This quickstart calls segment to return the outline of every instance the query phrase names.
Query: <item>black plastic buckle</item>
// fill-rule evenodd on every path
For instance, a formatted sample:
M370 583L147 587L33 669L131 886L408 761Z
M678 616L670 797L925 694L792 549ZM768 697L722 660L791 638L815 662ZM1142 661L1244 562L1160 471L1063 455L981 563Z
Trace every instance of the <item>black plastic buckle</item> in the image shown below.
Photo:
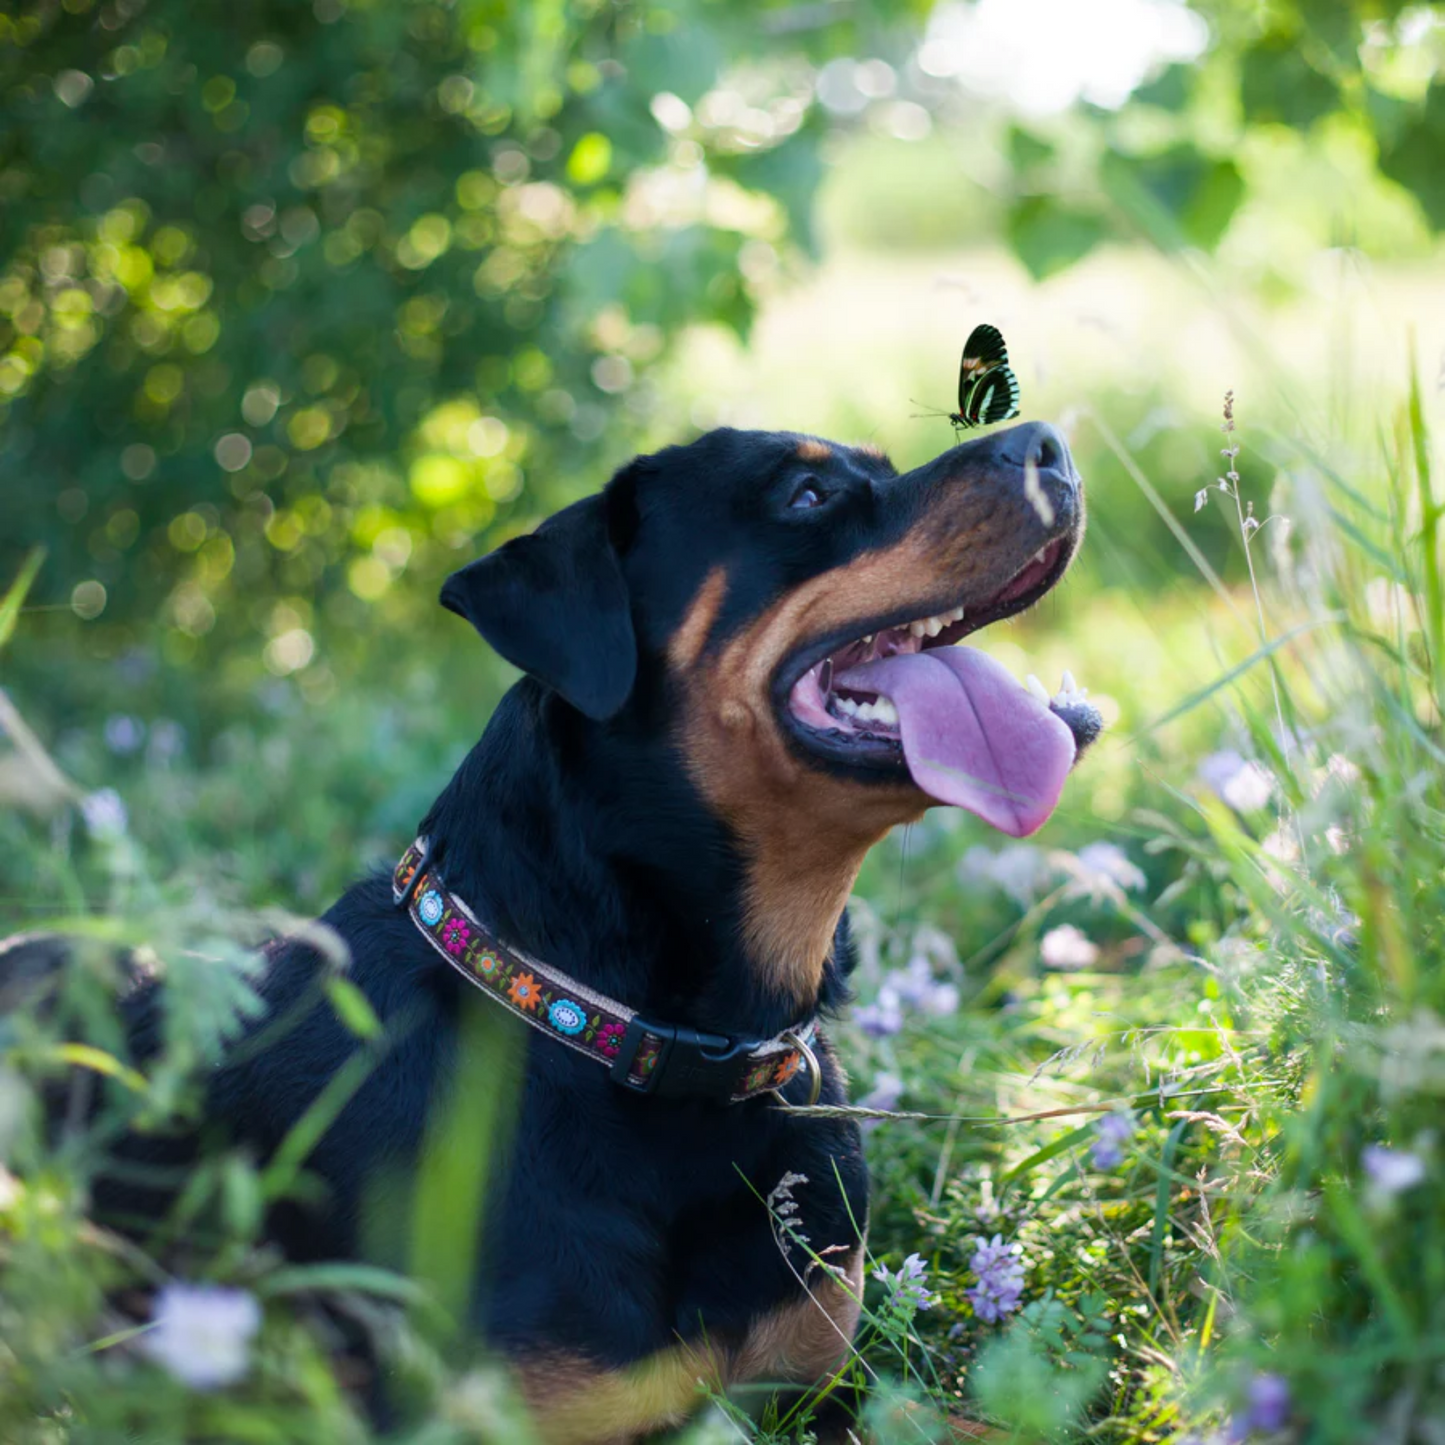
M654 1024L634 1014L610 1069L612 1081L633 1092L664 1097L708 1097L731 1099L741 1073L740 1062L757 1046L755 1041L707 1034L682 1026ZM641 1079L633 1077L632 1068L645 1034L661 1039L661 1048L655 1063Z
M410 880L399 896L394 895L394 905L400 912L407 910L418 886L427 871L434 849L432 842L428 838L416 864Z

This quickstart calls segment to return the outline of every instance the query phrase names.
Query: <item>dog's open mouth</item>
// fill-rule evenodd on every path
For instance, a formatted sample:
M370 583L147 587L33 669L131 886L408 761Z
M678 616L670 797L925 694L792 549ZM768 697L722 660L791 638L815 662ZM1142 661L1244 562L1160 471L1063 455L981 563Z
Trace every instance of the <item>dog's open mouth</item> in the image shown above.
M796 655L778 674L786 722L802 744L831 763L874 773L906 771L921 790L939 801L962 806L1008 834L1023 837L1037 830L1052 813L1078 752L1099 733L1102 720L1066 675L1064 692L1052 700L1033 678L1021 684L1001 665L978 650L954 645L976 630L1027 608L1052 588L1067 567L1075 538L1061 535L1041 548L1001 587L984 596L968 597L931 615L900 622L890 620L845 642L827 638Z

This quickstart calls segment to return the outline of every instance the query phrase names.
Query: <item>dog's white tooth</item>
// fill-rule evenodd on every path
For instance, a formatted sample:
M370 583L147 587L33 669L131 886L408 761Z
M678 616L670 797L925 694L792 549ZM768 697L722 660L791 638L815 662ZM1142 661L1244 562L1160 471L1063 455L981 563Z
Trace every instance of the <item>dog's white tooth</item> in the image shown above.
M926 623L922 621L913 621L908 624L908 629L912 636L921 638L926 632Z
M1031 559L1031 562L1041 562L1045 560L1047 549L1047 544L1043 547L1041 547Z
M925 625L926 634L930 637L936 637L942 630L944 623L936 616L928 619Z
M872 721L875 715L875 706L872 702L863 704L858 707L856 715L859 721Z
M874 716L877 721L890 725L897 725L899 719L896 708L888 698L880 698L874 709Z
M861 639L861 642L866 646L871 646L874 640L875 634L868 634Z
M1039 679L1033 674L1028 674L1024 683L1025 688L1038 700L1047 705L1050 700L1049 695Z
M858 710L858 705L854 700L844 697L838 697L836 700L836 705L840 711L851 716L856 714Z
M953 621L963 620L965 613L965 608L962 604L954 608L950 616Z
M1083 697L1085 692L1079 688L1070 670L1065 669L1062 674L1061 690L1064 694Z

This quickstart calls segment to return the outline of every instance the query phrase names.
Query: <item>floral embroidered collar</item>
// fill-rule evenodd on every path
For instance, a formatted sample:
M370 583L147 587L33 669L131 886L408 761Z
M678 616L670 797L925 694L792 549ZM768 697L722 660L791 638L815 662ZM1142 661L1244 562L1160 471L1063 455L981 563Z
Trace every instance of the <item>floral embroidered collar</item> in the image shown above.
M818 1029L814 1019L767 1040L736 1039L643 1019L638 1013L488 936L465 903L446 888L437 869L429 864L429 841L419 837L400 858L392 882L396 906L405 909L432 947L474 986L546 1035L608 1067L613 1081L632 1092L674 1097L703 1097L733 1103L780 1090L806 1069L811 1087L807 1103L817 1102L822 1074L812 1046Z

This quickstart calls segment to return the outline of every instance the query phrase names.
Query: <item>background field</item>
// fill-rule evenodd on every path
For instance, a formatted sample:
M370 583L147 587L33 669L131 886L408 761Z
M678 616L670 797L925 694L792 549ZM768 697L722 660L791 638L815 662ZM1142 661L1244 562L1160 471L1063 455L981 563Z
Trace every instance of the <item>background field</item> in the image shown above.
M860 1002L836 1028L861 1102L918 1116L869 1121L877 1263L853 1377L880 1441L931 1439L950 1410L1016 1439L1445 1441L1445 1206L1441 1206L1445 883L1438 434L1445 423L1445 19L1437 6L1141 1L920 6L240 5L226 32L184 6L64 3L0 20L0 591L0 926L67 929L83 941L53 1003L0 1023L0 1435L19 1440L370 1438L336 1321L368 1335L401 1382L406 1409L384 1438L431 1442L526 1438L501 1379L451 1326L444 1240L470 1227L464 1194L423 1170L407 1268L290 1271L256 1242L265 1204L305 1186L295 1168L217 1154L143 1250L87 1216L87 1186L105 1122L191 1108L197 1077L245 1012L257 938L324 907L363 866L391 863L511 677L434 599L445 572L603 482L621 459L721 423L879 442L905 467L944 448L960 341L985 318L1007 334L1028 416L1063 428L1086 480L1091 523L1081 563L1042 607L978 640L1019 674L1077 674L1111 724L1043 834L1021 846L942 810L876 849L859 884ZM197 1390L150 1346L154 1290L179 1279L242 1288L263 1310L233 1384ZM183 1003L161 1060L134 1073L114 1030L115 942L146 949ZM714 1402L692 1439L800 1439L810 1411ZM47 1142L35 1124L40 1089L70 1089L75 1127ZM332 1002L365 1039L375 1025L339 963ZM896 1270L918 1255L927 1283L899 1285ZM78 1125L93 1091L103 1127Z

